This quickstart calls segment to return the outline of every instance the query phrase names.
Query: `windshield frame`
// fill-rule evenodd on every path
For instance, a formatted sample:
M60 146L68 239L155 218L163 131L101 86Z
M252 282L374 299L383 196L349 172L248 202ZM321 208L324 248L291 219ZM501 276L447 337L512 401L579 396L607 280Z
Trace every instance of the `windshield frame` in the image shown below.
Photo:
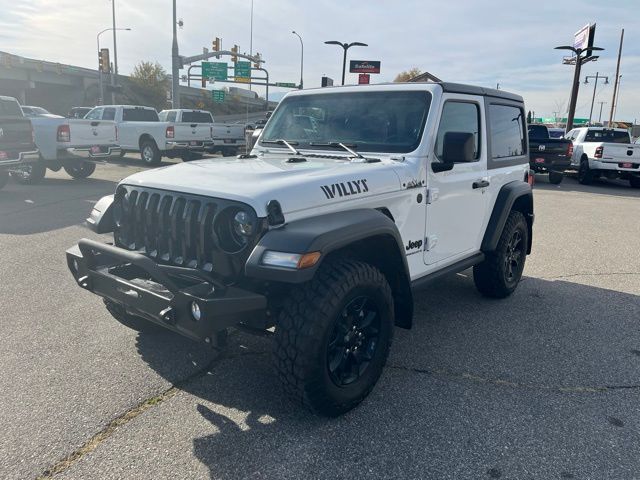
M336 149L322 145L311 145L315 143L343 143L352 147L356 151L363 154L377 153L408 154L415 151L420 147L434 98L431 91L424 89L371 90L355 91L351 89L346 91L333 90L325 93L298 94L285 97L268 121L258 142L259 146L263 148L273 148L274 141L284 139L292 143L296 143L298 150L323 151ZM298 138L292 139L277 134L275 126L282 115L290 115L294 117L300 115L294 112L290 114L290 109L303 108L313 109L318 107L331 98L338 97L338 104L347 101L346 96L350 96L355 101L359 101L359 97L381 97L393 102L394 97L406 97L397 99L404 101L412 97L417 101L423 102L422 110L418 109L416 113L422 113L417 134L411 143L404 143L398 144L379 142L381 143L355 141L351 138L317 138L309 137L303 140ZM316 124L324 120L313 119ZM389 134L388 138L394 136Z

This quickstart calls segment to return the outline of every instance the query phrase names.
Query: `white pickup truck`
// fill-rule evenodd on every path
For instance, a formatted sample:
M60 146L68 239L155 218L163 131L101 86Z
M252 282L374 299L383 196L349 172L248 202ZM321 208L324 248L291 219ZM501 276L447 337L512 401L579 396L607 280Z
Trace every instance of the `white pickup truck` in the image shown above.
M574 129L567 133L565 137L573 142L571 161L571 167L578 170L578 179L581 184L591 184L594 180L603 176L610 179L620 178L629 181L632 188L640 188L640 146L632 144L630 136L626 129L610 129L602 127L583 127Z
M171 109L173 110L163 110L159 115L161 121L176 122L176 135L178 135L178 130L180 124L185 129L197 122L199 124L205 123L211 127L211 137L209 142L207 142L204 149L212 153L219 151L225 156L233 155L239 153L246 145L244 124L231 124L215 123L215 122L210 112L201 110Z
M211 131L210 126L204 123L193 123L186 129L172 122L161 122L158 113L154 108L141 106L117 105L108 105L94 108L85 116L85 120L114 120L118 128L119 144L123 154L127 152L140 152L142 160L149 165L158 165L163 156L171 158L180 157L189 160L193 152L203 152L203 144L211 140Z
M47 169L57 171L63 168L71 177L79 179L88 177L95 171L96 161L121 154L118 144L116 124L111 121L57 118L47 117L30 118L34 134L35 143L40 153L38 162L25 164L19 169L12 171L12 176L19 182L25 184L35 184L43 179Z

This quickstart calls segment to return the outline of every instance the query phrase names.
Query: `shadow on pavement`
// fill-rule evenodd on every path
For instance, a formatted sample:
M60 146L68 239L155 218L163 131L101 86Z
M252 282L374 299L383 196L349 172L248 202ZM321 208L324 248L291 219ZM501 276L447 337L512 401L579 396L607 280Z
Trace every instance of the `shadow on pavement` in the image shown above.
M26 235L45 232L83 223L90 213L94 203L102 197L113 193L117 182L91 178L79 180L55 178L45 178L40 185L27 186L11 183L0 191L0 234Z
M228 358L219 360L208 373L180 387L197 398L196 413L210 425L210 434L193 438L193 455L210 469L211 478L373 478L584 478L596 472L600 478L623 478L630 471L638 471L637 403L640 386L640 332L636 326L640 313L640 296L571 282L526 278L513 296L502 301L488 300L477 294L467 273L444 279L416 296L415 326L411 331L398 330L384 375L367 400L355 410L337 420L315 417L285 399L269 366L269 341L238 334L232 337ZM178 359L158 358L152 337L138 336L138 348L143 359L162 376L174 381L171 364Z

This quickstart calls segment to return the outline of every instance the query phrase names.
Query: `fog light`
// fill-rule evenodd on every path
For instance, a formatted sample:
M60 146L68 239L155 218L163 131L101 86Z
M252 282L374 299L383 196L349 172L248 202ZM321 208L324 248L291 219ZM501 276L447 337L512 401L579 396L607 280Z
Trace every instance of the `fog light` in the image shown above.
M201 311L199 306L197 302L193 301L191 303L191 312L192 316L195 321L199 321L201 318Z

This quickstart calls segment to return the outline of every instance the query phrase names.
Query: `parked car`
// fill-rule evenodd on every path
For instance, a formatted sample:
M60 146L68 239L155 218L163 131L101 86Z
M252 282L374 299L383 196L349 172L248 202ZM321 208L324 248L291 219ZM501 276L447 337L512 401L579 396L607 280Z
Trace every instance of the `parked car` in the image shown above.
M67 118L81 119L84 118L87 113L92 110L92 107L72 107L67 116Z
M564 138L565 132L565 130L561 128L548 128L549 132L549 137L552 138Z
M10 173L15 170L38 160L38 151L34 141L33 131L31 123L24 115L17 100L12 97L0 96L0 188L5 186L9 178Z
M157 112L153 107L122 105L106 105L93 108L84 118L90 120L108 120L115 121L118 129L119 143L122 155L127 152L139 152L143 161L148 165L158 165L163 156L174 158L178 157L190 159L193 152L203 152L203 142L211 141L211 130L208 124L195 122L193 127L184 128L184 125L178 125L170 121L161 122Z
M25 117L30 118L46 117L47 118L63 118L62 116L56 115L51 113L45 109L41 107L33 106L20 106L23 112Z
M244 127L237 124L223 124L215 122L210 112L199 110L183 110L165 110L160 113L160 117L161 121L168 121L176 123L176 129L181 128L186 129L191 128L196 123L208 125L210 129L210 138L203 145L204 150L212 153L219 151L225 156L237 154L239 150L244 148L245 143ZM175 135L180 136L177 131ZM183 127L178 127L179 123Z
M476 288L487 297L504 298L516 291L532 244L533 196L528 180L529 163L523 98L503 91L449 83L399 83L296 91L288 94L273 113L250 157L183 164L143 171L121 181L113 194L98 201L87 222L96 233L113 232L113 244L84 239L67 251L67 265L79 287L104 298L107 311L120 323L139 332L167 329L203 343L222 345L227 328L235 327L272 338L275 370L287 393L299 404L325 416L338 416L356 407L374 388L389 355L395 327L411 328L414 308L414 292L443 276L472 268ZM304 114L311 106L321 113L315 132L300 131L290 118ZM87 323L77 328L88 329L93 319L88 312Z
M72 177L77 179L89 177L95 170L97 161L103 160L120 154L120 148L117 143L117 129L114 121L98 121L92 120L39 117L30 119L33 127L35 142L39 151L39 161L25 166L12 172L12 176L19 182L25 184L36 184L45 177L47 168L56 172L62 168Z
M531 125L528 125L530 166L533 171L537 173L548 173L549 177L549 182L553 184L560 184L563 178L563 174L566 169L570 167L571 159L571 141L563 138L550 138L550 133L548 127L541 125Z
M632 188L640 188L640 146L632 144L628 129L612 129L601 127L583 127L571 130L566 137L573 142L573 149L571 163L572 167L578 170L578 181L583 184L590 184L597 178L603 176L610 179L620 178L629 181Z

